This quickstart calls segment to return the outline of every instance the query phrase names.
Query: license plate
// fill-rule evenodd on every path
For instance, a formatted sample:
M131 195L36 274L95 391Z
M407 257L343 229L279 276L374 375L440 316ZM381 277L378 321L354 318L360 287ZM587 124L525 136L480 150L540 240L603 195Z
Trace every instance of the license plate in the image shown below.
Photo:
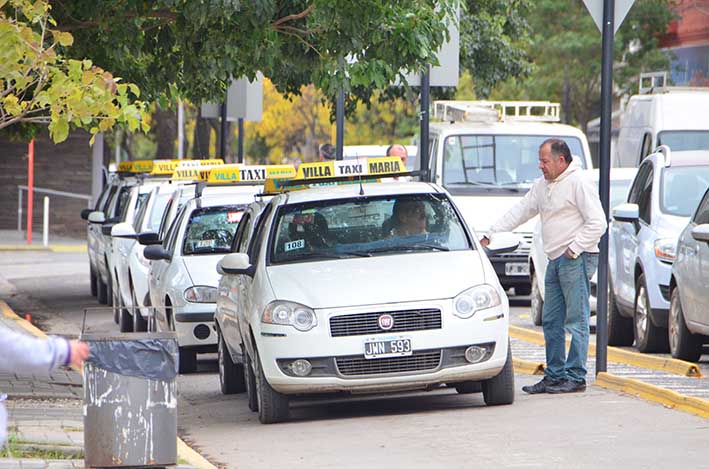
M509 276L524 276L529 275L529 267L528 263L516 263L513 262L505 264L505 274Z
M364 344L364 355L366 359L371 359L395 356L406 356L412 354L412 345L411 338L399 337L368 339Z

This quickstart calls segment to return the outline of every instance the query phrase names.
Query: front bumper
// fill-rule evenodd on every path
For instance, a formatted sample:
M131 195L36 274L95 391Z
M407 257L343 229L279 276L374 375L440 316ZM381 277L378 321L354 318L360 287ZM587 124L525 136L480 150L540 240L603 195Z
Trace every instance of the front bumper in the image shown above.
M285 394L302 394L330 392L370 393L431 388L439 384L490 379L500 373L506 361L508 344L508 306L505 298L501 306L478 312L470 319L460 319L452 314L452 300L438 303L409 305L388 305L389 311L406 309L437 308L441 310L441 327L436 329L331 337L329 317L375 311L385 313L387 309L373 307L331 311L317 311L319 325L309 332L300 332L290 327L265 324L253 324L256 342L262 366L267 380L274 389ZM364 359L364 343L366 339L381 338L391 336L411 338L413 354L406 357ZM290 375L284 370L288 363L301 358L312 360L313 370L310 376L300 377ZM464 352L469 345L485 345L490 350L483 361L473 364L465 361Z
M216 305L212 304L189 304L180 308L175 308L173 315L173 320L178 343L179 347L183 348L190 347L204 347L204 352L216 351L217 337L214 319L214 314Z

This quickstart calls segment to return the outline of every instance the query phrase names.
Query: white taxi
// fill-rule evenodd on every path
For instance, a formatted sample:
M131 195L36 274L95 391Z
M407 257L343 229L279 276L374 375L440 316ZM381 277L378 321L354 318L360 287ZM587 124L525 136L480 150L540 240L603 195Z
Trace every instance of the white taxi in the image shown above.
M147 246L142 255L151 261L148 276L150 303L155 309L157 331L176 331L179 348L179 367L181 374L196 371L197 354L216 351L216 337L213 320L217 293L218 276L215 269L217 263L225 253L231 252L233 237L248 204L254 201L254 195L261 191L266 169L274 171L280 169L295 174L295 169L291 166L252 167L248 166L226 165L208 171L209 182L220 187L197 185L194 198L185 203L172 223L162 244ZM260 178L247 179L247 174L255 174L258 168Z
M249 221L240 225L234 243L236 251L219 261L220 281L216 317L219 339L220 382L225 393L247 390L250 409L257 411L262 424L287 420L292 395L334 392L370 393L434 388L446 383L462 393L482 392L488 405L511 404L514 398L512 357L508 341L509 302L484 251L464 222L448 193L436 184L408 182L365 182L374 175L404 175L400 158L373 158L359 164L351 161L302 164L292 185L314 182L302 176L325 176L318 187L284 191L267 202L258 201L248 209ZM330 185L326 177L359 174L365 174L344 184ZM497 249L514 250L519 242L515 242Z

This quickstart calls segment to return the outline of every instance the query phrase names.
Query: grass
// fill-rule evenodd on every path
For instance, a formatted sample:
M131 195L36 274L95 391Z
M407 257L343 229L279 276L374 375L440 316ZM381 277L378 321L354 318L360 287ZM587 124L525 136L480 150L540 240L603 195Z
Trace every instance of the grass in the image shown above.
M56 449L50 448L44 449L36 447L34 443L21 441L16 434L9 434L7 443L0 450L0 458L29 459L58 460L77 460L83 458L83 454L71 454L61 449Z

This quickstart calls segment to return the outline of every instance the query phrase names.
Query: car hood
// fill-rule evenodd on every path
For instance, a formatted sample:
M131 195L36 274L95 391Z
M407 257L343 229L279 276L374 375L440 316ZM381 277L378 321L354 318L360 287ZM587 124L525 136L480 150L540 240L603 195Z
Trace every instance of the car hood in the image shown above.
M520 193L520 196L493 196L453 195L452 197L456 205L459 209L467 225L479 235L486 233L493 224L512 207L520 201L524 193ZM515 232L530 233L534 232L534 226L538 219L538 215L531 219L516 229Z
M373 257L288 264L267 267L267 272L276 298L300 303L315 309L344 307L451 298L468 288L484 282L484 269L477 251L464 251L398 254Z
M660 237L675 237L679 238L679 236L688 223L689 223L690 217L684 217L664 214L659 217L656 227L657 232Z
M216 270L217 263L223 258L225 254L204 254L200 255L187 256L182 258L185 267L192 281L192 285L201 285L217 287L219 282L219 275Z

